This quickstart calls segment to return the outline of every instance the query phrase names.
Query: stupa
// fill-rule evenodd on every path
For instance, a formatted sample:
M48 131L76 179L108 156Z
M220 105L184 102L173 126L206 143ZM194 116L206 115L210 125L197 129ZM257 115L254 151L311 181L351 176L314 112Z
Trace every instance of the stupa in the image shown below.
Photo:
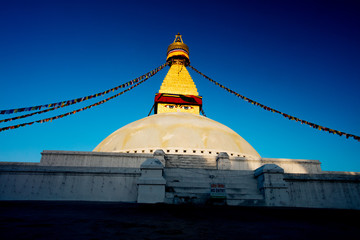
M189 48L183 41L181 35L177 34L173 43L168 46L166 59L170 67L154 100L154 115L133 122L115 131L101 142L94 150L89 152L43 150L40 163L0 163L0 200L32 200L81 201L99 201L178 204L183 203L199 204L210 203L249 206L274 206L360 209L360 173L348 172L330 172L321 170L320 162L315 160L264 158L245 140L238 134L223 124L201 115L203 101L187 69L190 63Z
M187 69L190 62L189 55L189 48L182 40L182 36L177 34L173 43L168 46L167 53L167 58L170 68L161 86L159 91L155 96L155 115L138 120L123 127L113 133L100 143L93 151L98 152L150 153L157 149L161 149L168 154L218 155L221 152L226 152L231 156L244 157L250 159L260 159L261 157L251 145L235 132L229 128L215 121L200 115L202 104L202 99L197 90L196 86Z

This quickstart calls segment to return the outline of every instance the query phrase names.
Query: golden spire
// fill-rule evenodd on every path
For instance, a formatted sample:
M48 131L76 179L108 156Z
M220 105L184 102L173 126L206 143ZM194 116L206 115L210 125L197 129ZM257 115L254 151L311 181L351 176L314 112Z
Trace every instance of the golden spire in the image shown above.
M196 114L200 114L202 103L202 99L199 95L195 84L186 68L186 66L190 64L189 55L189 49L187 45L183 43L182 36L178 33L175 37L174 43L170 44L167 50L167 60L170 64L170 68L160 88L159 93L156 94L155 99L155 113L174 112L187 112Z
M169 70L166 76L163 81L159 91L159 93L184 94L182 95L199 95L195 84L188 71L182 62L178 62L177 60L173 60L173 64L171 65Z

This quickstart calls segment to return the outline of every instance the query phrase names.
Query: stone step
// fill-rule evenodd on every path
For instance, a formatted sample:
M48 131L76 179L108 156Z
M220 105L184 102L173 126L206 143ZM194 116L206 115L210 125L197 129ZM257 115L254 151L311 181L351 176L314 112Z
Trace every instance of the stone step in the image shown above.
M166 167L169 168L189 168L200 169L198 168L203 169L210 169L215 170L218 168L214 165L215 166L209 165L207 165L203 164L205 165L195 164L170 164L168 165L167 163Z
M171 159L167 158L167 161L170 162L199 162L212 163L216 163L216 160L214 159L210 160L198 158L175 158Z
M192 170L188 168L184 169L185 168L174 168L166 169L165 167L165 173L169 176L178 176L179 174L183 176L184 174L188 173L192 174L192 176L195 174L200 174L209 176L212 175L216 176L218 178L224 178L228 181L232 181L232 179L237 180L241 180L242 178L247 179L245 178L251 179L255 179L253 171L242 171L224 170L220 170L220 171L215 169L211 170L199 169L196 168ZM186 177L188 176L187 174Z
M229 199L233 200L240 199L247 199L262 200L264 199L263 195L259 194L230 194L228 193L226 195L228 200Z
M198 179L200 180L193 179L193 181L189 181L192 179L187 179L187 181L171 180L167 180L166 185L167 186L171 187L190 188L206 188L210 189L211 188L211 184L215 183L211 181L205 181L202 179ZM229 192L233 193L246 192L258 192L257 185L255 184L245 184L247 183L234 185L232 184L226 184L225 182L226 191Z
M216 162L214 163L205 162L204 160L204 162L192 161L168 161L167 160L166 165L203 165L216 166Z
M167 188L169 192L177 193L188 194L210 194L210 188L196 187L178 187L174 188L171 188L173 189Z
M255 199L262 198L263 198L260 192L256 189L251 189L247 188L249 189L243 189L234 191L234 189L226 189L226 193L229 198L239 199L246 198L250 197L255 197ZM210 193L210 189L209 187L199 186L190 187L182 186L172 186L166 185L167 192L182 193L195 193L193 194L200 193Z
M200 167L192 166L183 166L180 168L185 169L195 169L193 170L198 169L202 169L211 170L215 170L216 168L217 167L205 166ZM179 167L173 166L173 167L171 166L167 168L177 168Z
M246 188L250 187L253 188L257 188L257 183L256 179L242 179L242 181L237 181L228 179L216 178L205 177L189 176L187 177L166 175L167 182L171 183L175 182L180 183L192 184L201 183L210 183L208 184L215 183L221 183L225 184L227 188Z
M176 192L196 192L197 190L202 192L206 191L209 192L211 188L211 184L215 183L209 180L199 179L187 179L187 181L172 180L172 181L168 179L166 186L167 188L171 188ZM260 194L256 184L249 184L245 183L243 184L225 184L227 194Z
M226 188L226 193L229 194L260 194L259 190L257 188L253 188L247 187L249 188Z
M210 189L210 183L206 182L166 182L166 186L168 187L179 188L203 188Z
M218 181L212 181L212 179L207 179L209 180L204 179L200 179L190 178L191 179L187 179L184 181L177 179L167 179L167 181L166 185L171 186L183 186L192 187L199 186L206 187L210 187L211 184L217 184L221 183L225 185L225 188L230 190L233 191L241 191L241 189L258 189L257 184L245 183L234 184Z
M216 163L197 162L166 162L166 167L171 166L191 166L189 165L198 166L209 166L216 167Z
M208 157L199 155L175 155L171 156L167 155L166 158L166 159L170 161L177 160L187 160L204 161L216 161L216 157L215 156L211 157L212 156Z
M227 199L226 201L227 205L234 206L265 206L265 202L264 200L254 199Z
M166 194L171 194L175 195L188 196L207 195L208 198L210 195L210 191L207 189L180 189L182 190L178 189L176 190L173 191L175 192L166 192ZM254 193L236 194L232 194L226 193L226 198L235 200L236 199L247 199L262 200L264 199L262 195L260 194Z
M192 155L194 156L184 156L170 157L168 156L166 157L167 161L185 161L187 160L201 162L215 162L216 160L215 156L214 158L204 158L200 156Z
M172 167L193 166L197 167L204 166L216 167L216 162L200 161L196 159L192 160L190 159L182 160L176 159L178 160L167 160L166 163L166 167Z
M183 166L207 166L216 167L216 164L199 163L186 162L183 162L179 163L178 162L174 163L166 163L166 167L171 166L180 166L178 167Z
M203 204L207 202L209 198L209 194L208 193L204 194L200 194L178 193L166 193L165 198L165 203L172 204Z
M253 171L242 171L220 170L208 170L196 168L168 168L164 170L164 175L167 181L166 186L166 201L173 203L205 203L209 201L219 201L210 197L211 184L217 184L221 183L225 185L226 193L226 203L229 205L264 205L264 199L257 186L257 180L255 179ZM190 166L195 166L187 162L184 162ZM220 203L223 200L219 199Z
M215 169L213 170L217 169L216 166L216 165L197 164L166 164L166 167L169 168L193 168L210 169Z
M208 189L182 189L182 191L166 192L166 197L176 196L189 197L193 197L200 196L205 197L205 196L209 197L210 195L210 193ZM233 199L231 200L242 199L247 199L262 200L264 199L263 195L259 194L247 194L249 193L243 194L231 194L227 193L226 195L227 199Z
M182 197L186 198L184 197L193 198L201 198L205 199L206 197L206 199L210 197L210 194L208 193L192 193L176 192L166 192L165 197L166 198L172 198L176 196L178 197Z

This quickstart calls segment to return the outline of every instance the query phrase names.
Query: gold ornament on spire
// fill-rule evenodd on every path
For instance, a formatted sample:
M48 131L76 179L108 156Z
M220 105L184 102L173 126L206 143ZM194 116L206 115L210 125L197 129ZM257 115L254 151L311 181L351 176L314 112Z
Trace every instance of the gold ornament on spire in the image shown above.
M179 32L175 37L175 39L173 43L168 46L167 53L167 61L171 62L175 59L179 59L184 60L186 66L190 64L189 55L189 50L188 46L184 43L183 44L182 36Z

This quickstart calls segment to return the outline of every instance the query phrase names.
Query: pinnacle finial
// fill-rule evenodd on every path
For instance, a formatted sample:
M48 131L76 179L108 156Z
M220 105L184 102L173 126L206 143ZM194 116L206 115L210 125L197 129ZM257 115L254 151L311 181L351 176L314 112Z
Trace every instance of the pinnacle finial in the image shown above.
M176 60L180 60L184 61L186 66L190 64L189 55L189 50L188 46L184 43L182 39L182 36L179 32L176 36L175 34L175 39L173 43L169 45L168 49L167 50L167 61L172 62L170 61Z
M174 43L177 42L183 43L182 38L182 36L179 32L175 37Z

